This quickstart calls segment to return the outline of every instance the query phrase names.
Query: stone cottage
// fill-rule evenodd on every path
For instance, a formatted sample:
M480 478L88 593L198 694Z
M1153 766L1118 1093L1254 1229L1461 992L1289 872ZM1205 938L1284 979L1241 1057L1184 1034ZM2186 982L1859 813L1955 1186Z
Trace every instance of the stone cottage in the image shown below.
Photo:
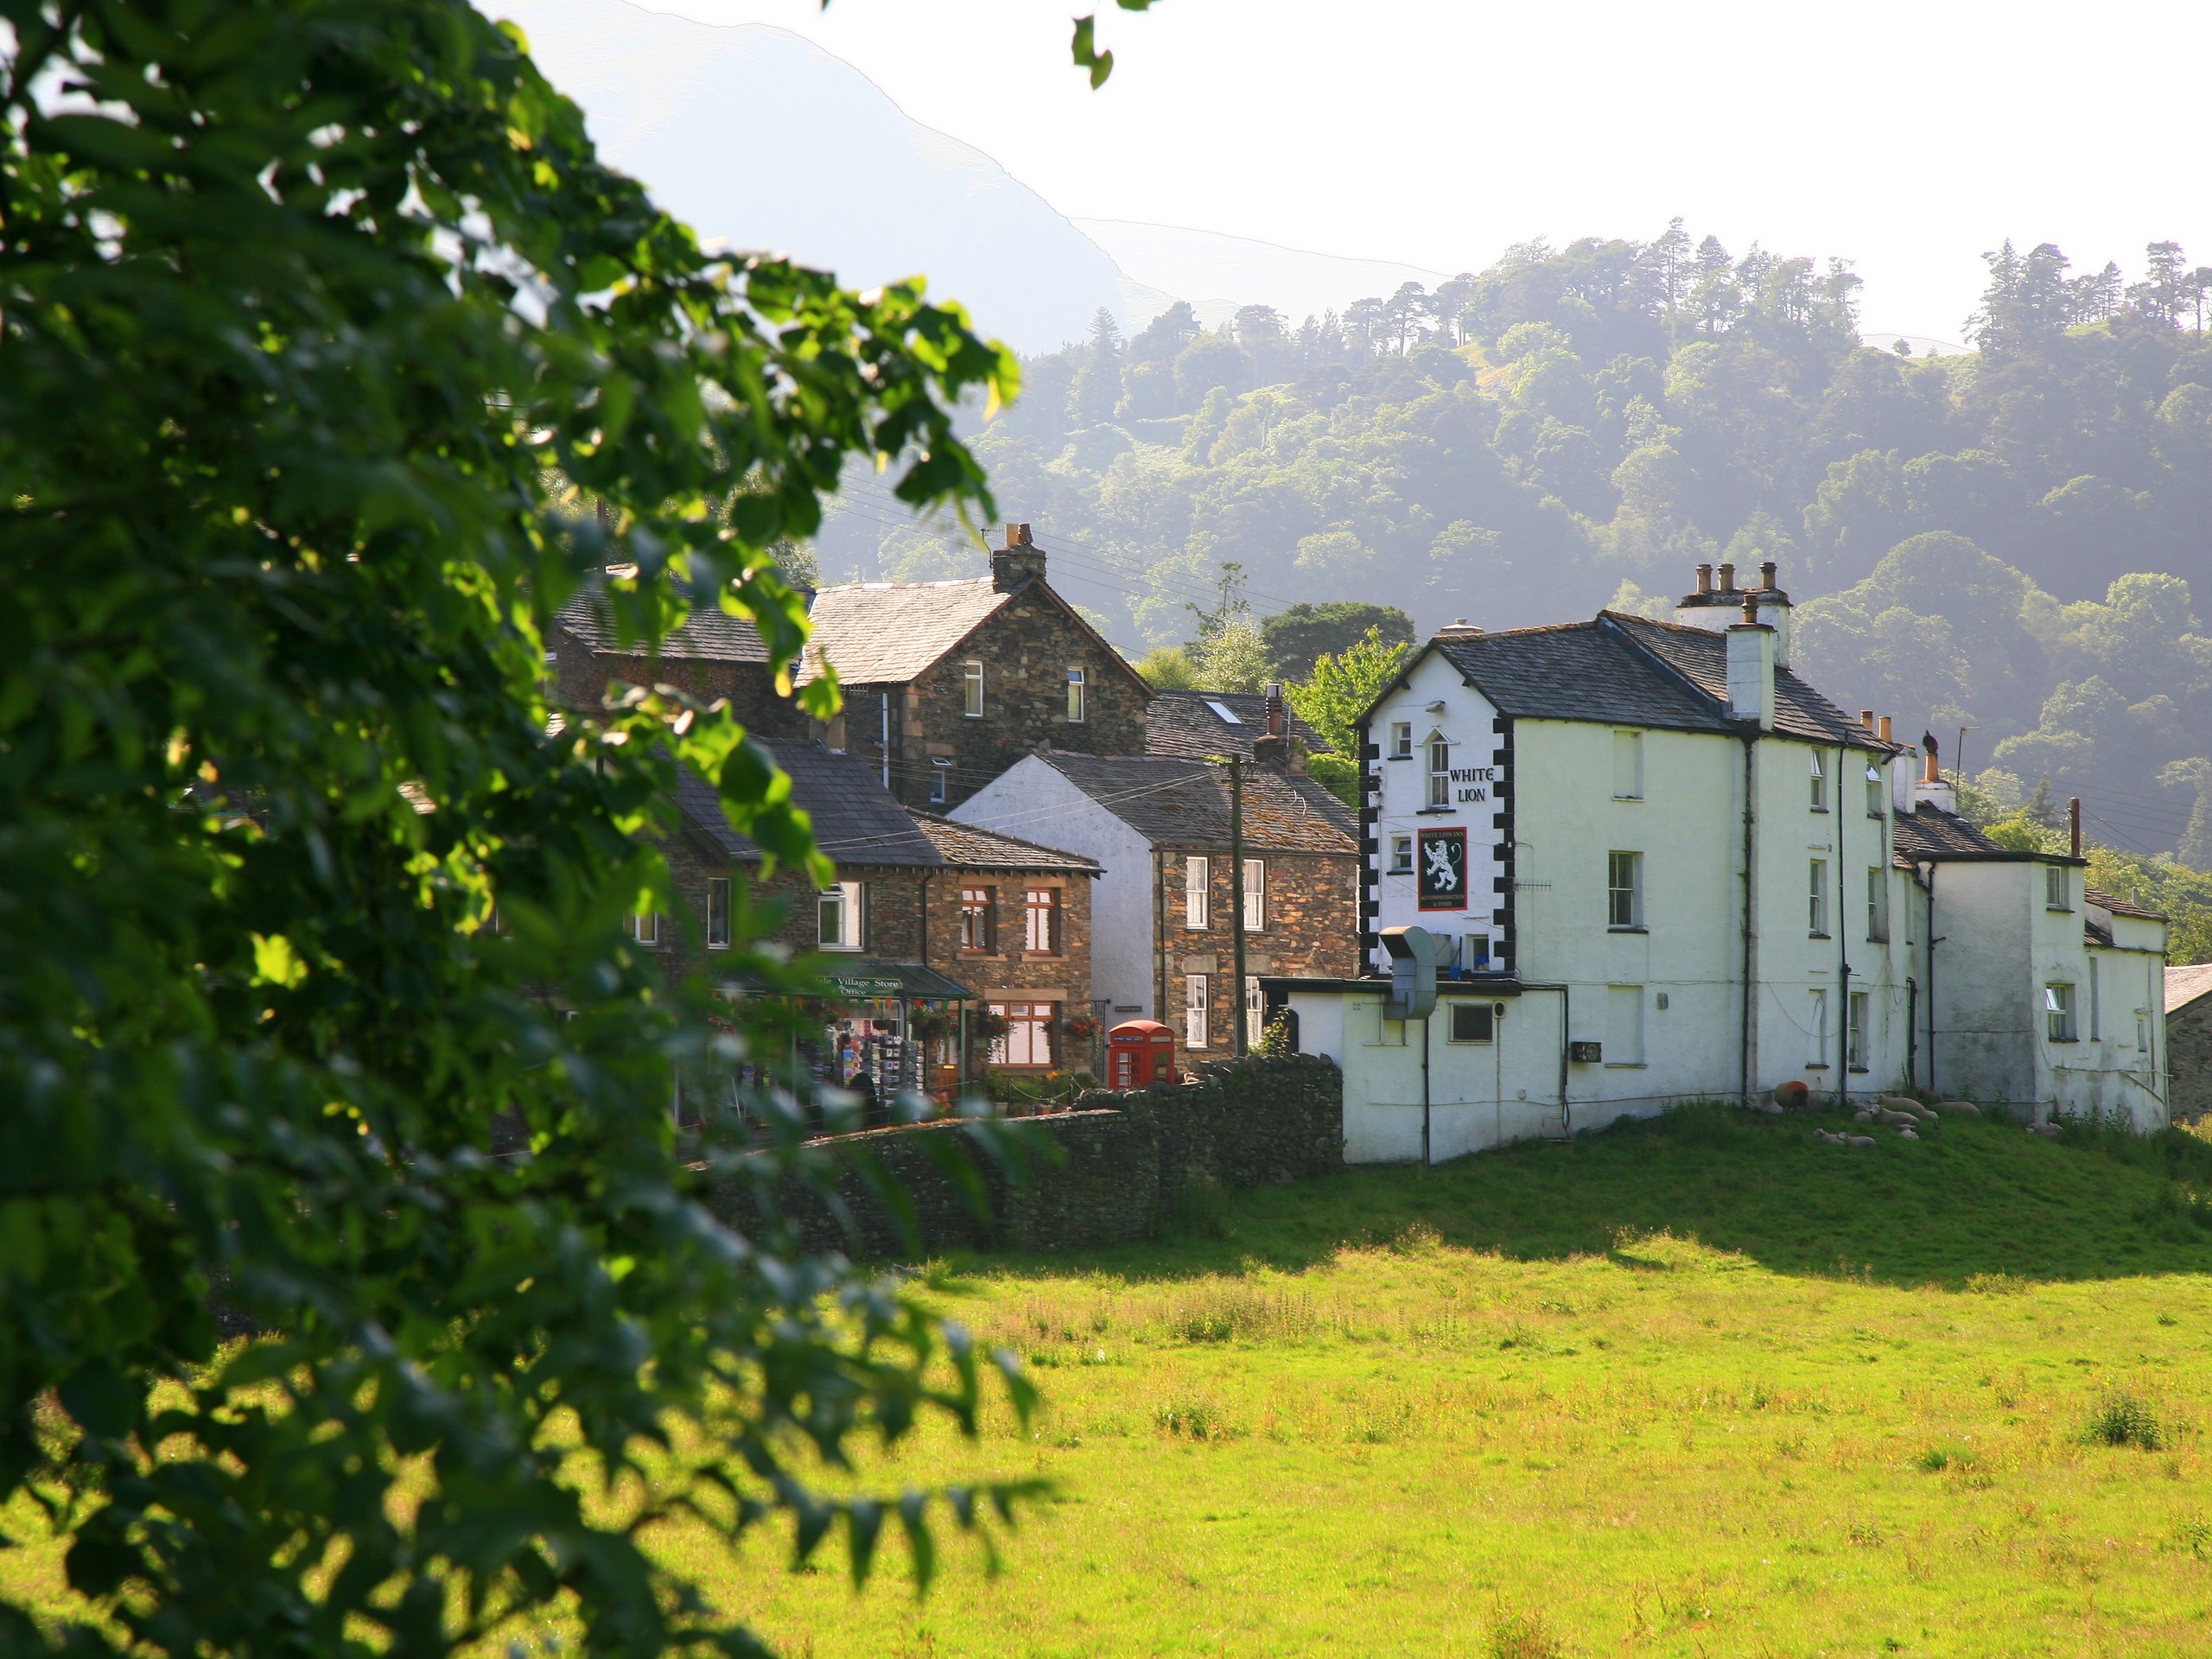
M2163 985L2169 1075L2169 1097L2174 1121L2196 1123L2212 1110L2212 963L2165 968Z
M1026 524L1009 524L988 578L928 582L869 582L824 588L813 601L809 663L827 660L842 678L846 709L823 734L827 746L864 760L882 785L906 805L923 809L955 807L1039 746L1100 754L1137 754L1144 752L1148 685L1046 580L1046 558Z
M694 597L690 616L649 655L638 643L620 637L602 580L588 582L558 613L545 640L557 701L575 708L597 708L611 684L645 686L671 683L705 702L727 698L735 716L752 732L768 737L799 738L807 735L807 719L791 699L777 696L766 645L753 622Z
M956 820L1046 841L1099 866L1091 957L1094 983L1108 1023L1145 1015L1172 1026L1187 1058L1221 1058L1233 1052L1239 1011L1256 1035L1262 975L1341 976L1358 972L1359 855L1355 819L1318 781L1279 765L1256 764L1243 772L1245 986L1235 986L1229 773L1224 766L1163 756L1098 756L1047 750L1027 757L953 811Z
M743 880L753 901L780 904L783 913L772 935L801 953L820 953L825 976L845 1004L828 1042L848 1075L863 1069L883 1088L946 1084L938 1067L969 1071L971 1060L1034 1071L1090 1061L1091 889L1099 867L1079 855L906 810L884 791L864 762L810 741L766 744L792 781L793 801L811 817L818 845L837 865L835 885L822 888L789 868L759 881L760 850L730 824L710 784L687 771L676 791L680 828L662 843L683 915L633 917L632 937L680 967L731 947L733 906ZM1008 1027L987 1052L964 1042L985 1007Z

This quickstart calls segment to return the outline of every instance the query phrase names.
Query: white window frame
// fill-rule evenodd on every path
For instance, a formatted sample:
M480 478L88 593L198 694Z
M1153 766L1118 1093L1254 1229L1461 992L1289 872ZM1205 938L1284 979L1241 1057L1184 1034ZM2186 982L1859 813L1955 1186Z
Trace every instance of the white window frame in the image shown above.
M1822 752L1815 748L1810 752L1809 804L1811 811L1823 813L1829 810L1827 794L1827 780Z
M1189 1050L1200 1051L1210 1047L1210 976L1203 974L1186 975L1185 1047Z
M1066 717L1069 723L1085 723L1087 719L1087 685L1086 671L1081 666L1069 666L1066 671L1068 698Z
M1426 805L1432 808L1449 807L1451 793L1450 764L1451 743L1440 734L1433 732L1425 746L1427 752L1427 781Z
M1262 1034L1263 1027L1264 1003L1259 976L1248 975L1244 982L1244 1015L1246 1022L1246 1039L1248 1047L1257 1045Z
M1186 855L1185 862L1185 914L1186 929L1205 931L1210 928L1210 869L1208 858L1203 855Z
M1390 862L1388 874L1411 875L1414 872L1414 837L1409 835L1393 835L1390 838Z
M1639 730L1616 730L1613 734L1613 776L1612 796L1613 799L1640 801L1644 798L1643 735Z
M944 804L949 802L949 790L953 762L939 756L931 760L931 789L929 800L931 804Z
M1412 729L1413 721L1393 721L1389 727L1390 744L1387 757L1392 759L1408 759L1412 757L1413 750Z
M2046 1040L2056 1043L2070 1043L2079 1040L2076 1020L2077 1000L2075 984L2064 982L2048 982L2044 987Z
M1454 999L1449 1002L1451 1012L1446 1042L1459 1044L1491 1044L1495 1039L1495 1020L1493 1007L1490 1001ZM1462 1016L1466 1017L1466 1025L1476 1029L1463 1031Z
M1868 942L1886 943L1889 938L1889 889L1888 873L1880 867L1867 867L1867 938Z
M2050 912L2070 912L2072 909L2070 869L2063 865L2051 864L2044 868L2045 907Z
M982 719L984 713L984 667L981 660L971 660L963 663L963 717Z
M1870 994L1863 991L1847 991L1847 1025L1846 1064L1847 1072L1863 1074L1869 1071L1871 1002Z
M1618 849L1608 851L1607 923L1610 931L1638 931L1644 927L1644 901L1643 877L1643 852ZM1625 873L1625 885L1621 880Z
M1060 891L1052 887L1024 887L1023 942L1025 953L1034 955L1058 955L1061 929ZM1046 939L1043 944L1036 943L1040 920Z
M626 930L633 942L645 948L658 948L661 942L660 916L657 911L631 911L626 918Z
M728 950L732 944L732 885L728 877L709 877L706 882L705 945L708 950Z
M995 904L995 890L987 887L961 888L959 904L959 950L970 954L989 954L992 944L992 917Z
M1248 858L1243 861L1243 931L1248 934L1265 932L1266 915L1267 867L1265 858Z
M1881 819L1886 816L1887 786L1881 771L1870 761L1866 768L1866 816L1872 819Z
M856 952L862 950L865 935L865 883L847 881L817 891L817 948L824 950ZM826 919L834 901L837 918L836 939L823 937L822 921Z
M1827 860L1816 858L1809 861L1808 877L1808 938L1827 938L1832 937L1829 926L1829 906L1827 880Z

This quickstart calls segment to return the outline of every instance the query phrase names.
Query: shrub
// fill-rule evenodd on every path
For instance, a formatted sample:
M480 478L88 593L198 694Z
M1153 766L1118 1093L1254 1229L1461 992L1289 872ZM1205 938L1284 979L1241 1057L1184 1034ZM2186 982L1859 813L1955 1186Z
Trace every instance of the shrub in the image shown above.
M1534 1610L1510 1611L1500 1610L1493 1613L1491 1630L1490 1652L1493 1659L1564 1659L1566 1647L1548 1624L1540 1612Z
M2165 1442L2167 1436L2148 1403L2128 1389L2111 1389L2101 1399L2082 1430L2084 1443L2117 1447L2133 1446L2146 1452L2158 1450Z

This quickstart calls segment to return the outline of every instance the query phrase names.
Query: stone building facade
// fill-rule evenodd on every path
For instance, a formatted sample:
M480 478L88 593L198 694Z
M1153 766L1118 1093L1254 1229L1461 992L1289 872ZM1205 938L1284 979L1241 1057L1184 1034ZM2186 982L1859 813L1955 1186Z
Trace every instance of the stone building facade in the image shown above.
M860 583L823 589L810 607L815 632L803 679L827 661L842 680L847 708L823 734L827 745L863 760L904 805L949 811L1028 753L1043 747L1096 754L1143 753L1150 689L1114 648L1049 586L1045 557L1026 525L1009 525L988 578L922 583Z
M2166 968L2164 971L2166 1060L2172 1116L2176 1122L2198 1122L2212 1111L2212 963Z
M750 731L765 737L800 738L807 735L807 720L791 699L777 696L766 645L752 621L695 599L690 617L663 640L658 652L648 654L621 637L603 582L594 582L583 588L557 614L546 639L556 700L573 708L599 708L611 685L671 684L704 702L727 699L738 720Z

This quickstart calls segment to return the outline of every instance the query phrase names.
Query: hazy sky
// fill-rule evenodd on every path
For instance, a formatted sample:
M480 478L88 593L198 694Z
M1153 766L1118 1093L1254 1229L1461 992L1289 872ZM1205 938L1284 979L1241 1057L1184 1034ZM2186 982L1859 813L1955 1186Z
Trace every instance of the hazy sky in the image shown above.
M2164 1L2112 8L1885 0L1841 9L1715 2L1492 5L1440 0L1163 0L1144 16L1101 9L1102 39L1117 51L1115 77L1096 94L1068 62L1066 0L652 0L653 7L711 22L770 22L799 32L865 71L913 117L984 149L1065 213L1179 225L1450 270L1480 267L1513 240L1597 233L1645 238L1678 213L1739 254L1754 238L1776 251L1850 257L1866 283L1862 316L1869 328L1955 340L1980 285L1980 254L2004 238L2057 241L2080 269L2115 258L2133 280L2145 241L2171 237L2212 264L2212 231L2201 184L2206 143L2188 79L2202 54L2207 14Z

